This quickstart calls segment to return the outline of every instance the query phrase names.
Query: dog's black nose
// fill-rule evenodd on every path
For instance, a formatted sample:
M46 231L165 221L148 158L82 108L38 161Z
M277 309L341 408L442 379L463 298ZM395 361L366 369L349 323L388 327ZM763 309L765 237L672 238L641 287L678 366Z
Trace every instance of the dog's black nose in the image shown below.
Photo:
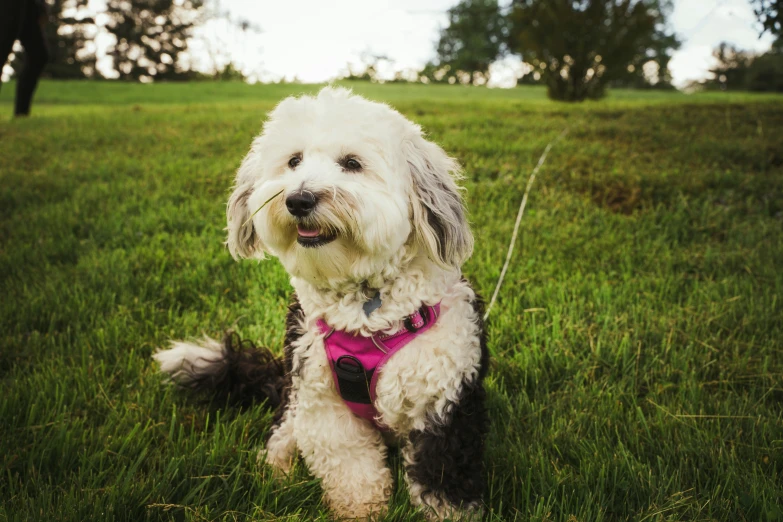
M316 205L317 199L314 194L308 191L299 191L289 195L286 199L286 206L290 214L300 218L308 216L312 212Z

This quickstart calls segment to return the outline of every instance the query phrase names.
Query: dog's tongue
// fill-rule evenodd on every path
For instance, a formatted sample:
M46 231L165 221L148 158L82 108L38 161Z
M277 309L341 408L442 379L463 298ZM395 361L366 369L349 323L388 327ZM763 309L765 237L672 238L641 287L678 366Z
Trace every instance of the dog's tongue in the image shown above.
M298 224L297 228L298 234L303 237L310 238L312 238L318 236L320 232L318 229L309 229L305 228Z

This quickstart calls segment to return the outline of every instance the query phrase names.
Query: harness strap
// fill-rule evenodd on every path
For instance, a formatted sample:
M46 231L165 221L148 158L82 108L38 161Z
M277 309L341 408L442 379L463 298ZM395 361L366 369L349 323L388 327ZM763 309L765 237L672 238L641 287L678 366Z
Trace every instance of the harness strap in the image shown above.
M317 325L324 335L324 345L331 368L336 389L353 413L374 423L377 428L385 429L377 420L378 412L375 407L377 379L382 368L394 354L435 324L440 314L440 303L433 306L424 306L403 320L404 327L395 333L387 334L375 333L371 338L336 330L320 318Z

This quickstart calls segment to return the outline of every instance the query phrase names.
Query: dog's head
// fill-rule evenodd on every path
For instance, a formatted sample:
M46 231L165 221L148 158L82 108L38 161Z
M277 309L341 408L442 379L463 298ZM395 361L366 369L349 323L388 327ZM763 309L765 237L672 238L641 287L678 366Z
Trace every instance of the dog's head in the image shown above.
M363 281L382 273L404 246L411 256L424 255L443 268L458 269L472 251L473 242L460 192L455 180L459 178L459 165L438 146L424 139L421 129L384 104L372 102L339 88L325 88L315 97L287 98L275 108L238 170L235 187L228 203L228 247L234 257L263 257L265 252L278 257L291 275L302 278L317 286Z

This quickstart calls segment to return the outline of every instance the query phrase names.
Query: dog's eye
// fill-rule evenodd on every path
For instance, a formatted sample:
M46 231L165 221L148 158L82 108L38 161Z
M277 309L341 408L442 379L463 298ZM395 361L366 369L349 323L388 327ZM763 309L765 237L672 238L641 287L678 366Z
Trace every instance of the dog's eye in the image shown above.
M358 171L362 169L362 166L357 159L350 157L342 159L341 164L344 169L350 171Z
M292 169L294 169L301 163L302 159L300 155L294 155L288 162L288 166Z

